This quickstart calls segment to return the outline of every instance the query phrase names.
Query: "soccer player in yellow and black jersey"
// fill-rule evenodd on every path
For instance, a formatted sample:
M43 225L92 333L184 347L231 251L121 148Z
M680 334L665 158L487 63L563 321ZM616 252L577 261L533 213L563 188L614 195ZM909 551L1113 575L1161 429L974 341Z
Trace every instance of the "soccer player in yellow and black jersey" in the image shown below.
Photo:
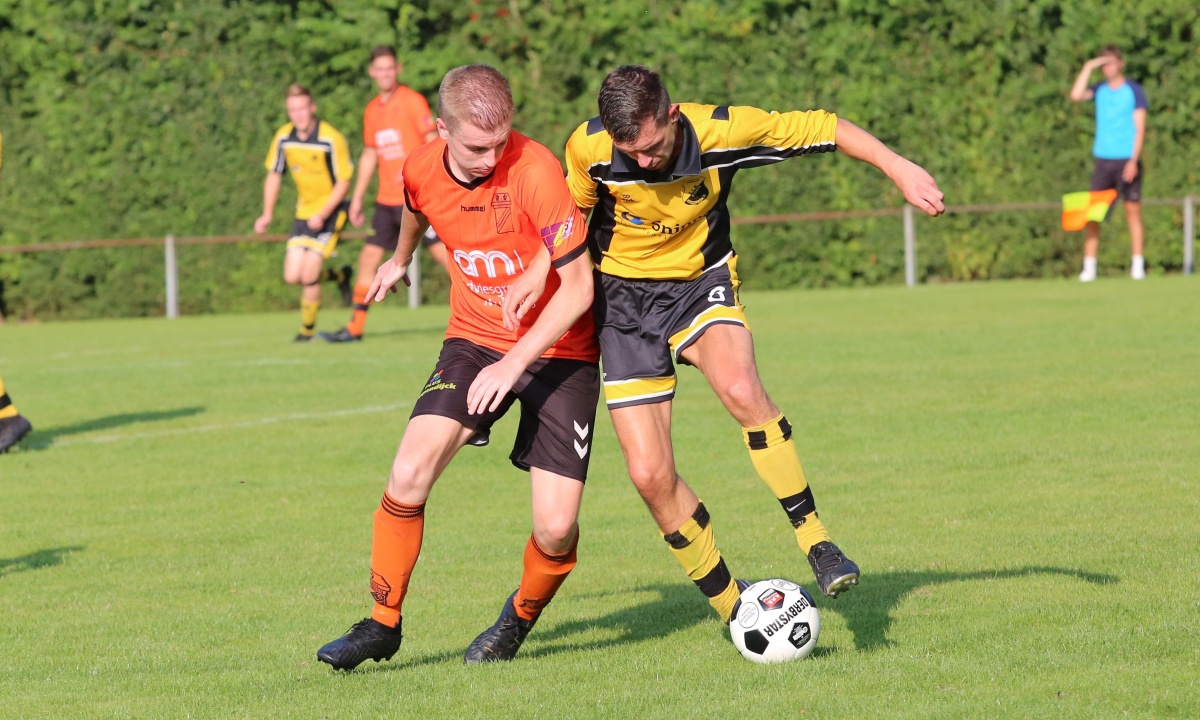
M347 216L345 199L353 170L348 146L343 134L315 115L317 107L309 90L299 83L288 87L286 105L290 121L276 132L267 155L265 165L267 171L263 195L263 214L254 222L255 233L263 234L272 221L284 171L290 171L298 191L298 201L291 239L287 243L284 267L285 283L302 285L301 311L302 323L296 342L309 342L314 339L314 329L321 299L320 281L336 281L346 303L350 301L350 267L346 266L337 271L322 268L324 261L333 255Z
M737 293L736 254L731 246L728 200L733 175L740 169L771 164L791 157L835 150L878 167L896 183L909 201L932 216L943 213L942 194L931 176L853 124L821 110L775 113L751 107L673 104L657 72L641 66L624 66L607 75L598 98L600 116L579 126L567 143L568 186L580 208L590 212L589 247L597 268L594 312L602 356L605 396L631 478L675 556L723 620L730 616L740 591L716 546L710 513L676 471L671 442L671 404L676 383L674 362L697 366L742 430L754 467L782 505L824 594L834 597L858 582L859 568L834 545L819 517L792 438L791 424L765 393L756 367L751 334Z

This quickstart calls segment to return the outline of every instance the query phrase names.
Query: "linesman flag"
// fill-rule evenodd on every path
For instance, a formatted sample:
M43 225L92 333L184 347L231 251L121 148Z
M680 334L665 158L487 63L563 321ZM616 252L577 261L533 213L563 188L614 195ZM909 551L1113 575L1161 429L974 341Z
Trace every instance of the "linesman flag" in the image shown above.
M1076 231L1084 229L1088 222L1100 222L1104 221L1112 204L1118 195L1116 188L1108 190L1069 193L1062 196L1063 205L1061 222L1064 231Z

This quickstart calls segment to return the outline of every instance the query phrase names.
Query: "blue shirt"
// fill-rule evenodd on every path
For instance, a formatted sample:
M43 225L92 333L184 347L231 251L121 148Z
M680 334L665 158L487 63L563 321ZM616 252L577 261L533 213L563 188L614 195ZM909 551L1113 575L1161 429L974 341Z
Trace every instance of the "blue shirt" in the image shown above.
M1132 157L1135 137L1134 110L1148 108L1144 92L1140 84L1126 78L1124 83L1114 91L1105 81L1092 86L1096 111L1096 131L1093 148L1093 155L1100 159L1126 160Z

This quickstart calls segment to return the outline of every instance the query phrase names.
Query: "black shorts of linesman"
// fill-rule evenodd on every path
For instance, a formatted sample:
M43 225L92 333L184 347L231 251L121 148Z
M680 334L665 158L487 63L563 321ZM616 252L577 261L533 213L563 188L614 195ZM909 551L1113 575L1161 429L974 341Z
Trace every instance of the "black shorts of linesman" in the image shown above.
M599 388L598 351L591 318L592 270L586 250L584 222L566 187L558 161L545 147L511 130L512 102L506 79L492 67L477 65L455 69L444 78L439 96L438 138L411 153L402 170L406 202L396 254L380 267L367 297L379 301L399 283L423 232L431 223L452 255L449 328L437 365L420 392L394 461L386 491L374 517L370 589L375 605L369 617L354 625L349 633L319 649L318 659L340 669L351 669L366 659L389 659L399 647L402 605L421 547L426 502L437 479L469 437L484 433L513 405L520 405L520 421L510 460L531 475L533 530L524 550L522 578L492 627L480 634L465 652L466 663L510 660L576 563L579 506L587 474Z

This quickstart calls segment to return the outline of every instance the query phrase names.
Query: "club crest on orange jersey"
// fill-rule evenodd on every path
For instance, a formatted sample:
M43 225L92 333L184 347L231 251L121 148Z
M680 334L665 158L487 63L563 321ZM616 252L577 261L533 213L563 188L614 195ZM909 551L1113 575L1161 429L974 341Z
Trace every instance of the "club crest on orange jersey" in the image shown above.
M506 192L497 192L493 197L491 204L493 210L496 226L496 232L501 234L513 232L512 213L512 204L511 195Z

